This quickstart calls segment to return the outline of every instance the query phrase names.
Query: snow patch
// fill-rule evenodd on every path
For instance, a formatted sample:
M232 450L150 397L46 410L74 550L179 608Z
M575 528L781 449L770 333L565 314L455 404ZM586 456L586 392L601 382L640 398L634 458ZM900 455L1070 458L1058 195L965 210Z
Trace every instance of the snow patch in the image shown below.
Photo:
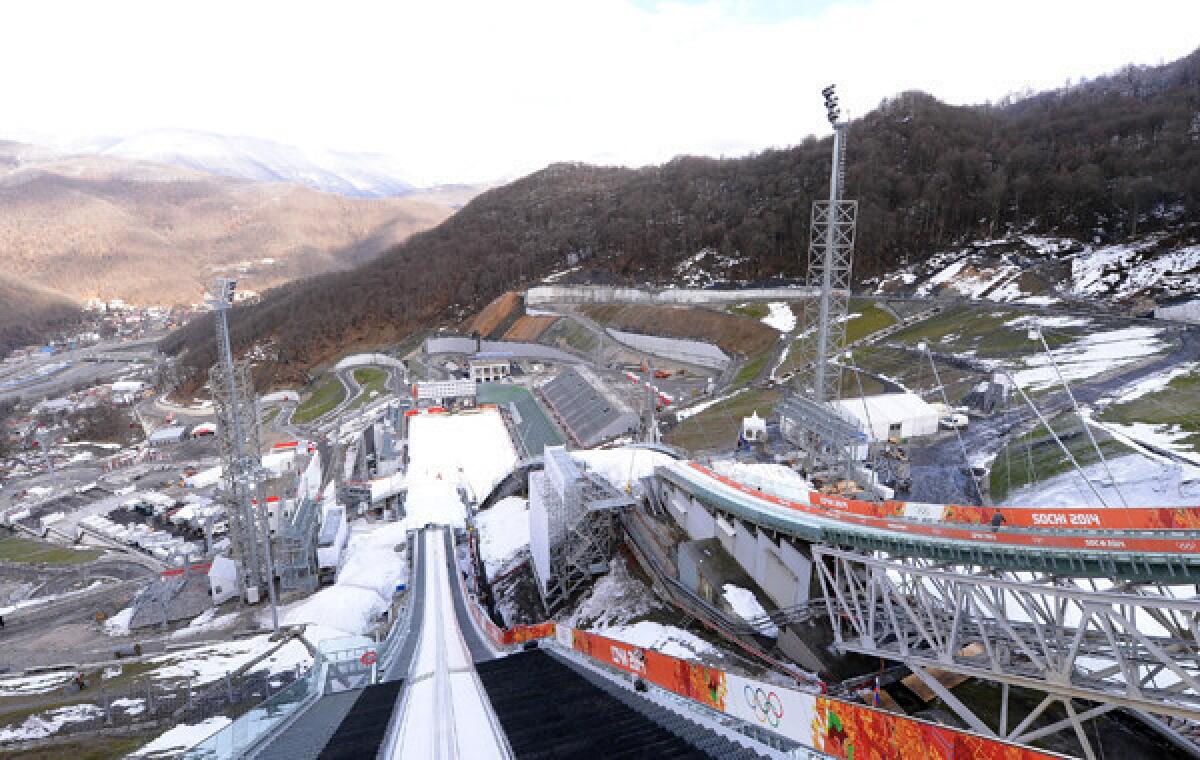
M1135 453L1107 460L1114 479L1129 506L1186 506L1195 504L1200 495L1200 468L1183 466L1176 463L1165 463ZM1021 488L1011 494L1006 503L1013 506L1026 506L1035 505L1042 508L1093 507L1104 507L1081 476L1073 470ZM1107 475L1101 463L1085 466L1083 471L1099 492L1109 507L1121 507L1121 500L1115 487L1106 481Z
M164 758L177 756L182 751L195 746L232 723L230 718L223 716L215 716L196 724L182 724L175 726L135 752L131 753L130 757Z
M583 599L565 623L572 627L590 626L592 631L603 632L610 627L627 625L630 621L648 614L661 607L651 591L631 574L627 561L619 555L611 564L610 571L595 582L588 596Z
M761 320L764 324L783 333L789 333L795 329L797 321L796 317L789 304L782 302L772 302L768 304L769 314Z
M67 683L73 678L74 672L56 672L20 677L12 677L0 679L0 697L34 694L50 692Z
M1053 360L1042 352L1024 359L1025 368L1013 374L1014 381L1026 389L1042 390L1057 386L1058 378L1054 368L1055 362L1065 381L1082 380L1162 352L1168 345L1160 339L1161 330L1145 327L1129 327L1116 330L1089 334L1068 345L1052 349Z
M103 715L103 711L100 707L90 704L81 704L68 706L29 716L19 725L0 729L0 743L41 739L52 735L68 723L88 721Z
M491 507L478 513L475 519L480 541L479 550L485 565L487 576L493 578L511 565L516 557L527 550L530 544L529 511L528 500L520 497L509 497L499 501Z
M747 622L753 621L755 629L762 635L772 638L777 638L779 634L778 627L766 619L767 613L753 592L749 590L729 583L723 585L723 597L728 602L734 613Z
M695 660L704 657L722 657L717 649L710 643L682 629L650 621L642 621L629 625L622 625L596 630L602 635L635 646L654 650L666 655L680 659Z
M128 636L130 633L130 625L135 609L131 606L122 610L106 620L103 625L105 633L111 636Z
M572 452L573 457L621 491L637 496L641 494L641 479L652 474L657 466L669 464L675 460L668 455L652 449L628 447L630 448L606 449Z

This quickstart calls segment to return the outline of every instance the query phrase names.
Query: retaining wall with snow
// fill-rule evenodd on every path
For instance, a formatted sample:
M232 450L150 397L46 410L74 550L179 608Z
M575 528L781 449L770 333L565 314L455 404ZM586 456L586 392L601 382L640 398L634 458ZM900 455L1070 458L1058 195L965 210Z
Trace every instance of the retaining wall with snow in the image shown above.
M817 289L804 286L718 290L677 288L661 289L583 285L532 286L525 294L525 304L530 307L559 304L616 303L637 303L663 305L713 304L735 304L750 301L784 301L815 297L818 293Z

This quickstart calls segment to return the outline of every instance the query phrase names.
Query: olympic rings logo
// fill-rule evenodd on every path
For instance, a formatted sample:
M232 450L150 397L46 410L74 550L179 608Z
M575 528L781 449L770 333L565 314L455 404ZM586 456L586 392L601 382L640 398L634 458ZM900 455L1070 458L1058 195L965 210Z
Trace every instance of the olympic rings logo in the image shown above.
M748 684L744 688L744 696L747 706L751 709L759 723L769 725L773 728L778 728L784 713L780 697L773 691L768 692L760 687L754 687Z

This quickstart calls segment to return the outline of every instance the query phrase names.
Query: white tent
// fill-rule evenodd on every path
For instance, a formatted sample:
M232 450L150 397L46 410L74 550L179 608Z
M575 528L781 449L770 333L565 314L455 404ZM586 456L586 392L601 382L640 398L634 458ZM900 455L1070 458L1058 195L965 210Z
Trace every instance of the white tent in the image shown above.
M859 422L871 441L885 441L891 438L904 439L937 433L939 416L936 408L913 393L890 393L836 401L835 405L844 416Z

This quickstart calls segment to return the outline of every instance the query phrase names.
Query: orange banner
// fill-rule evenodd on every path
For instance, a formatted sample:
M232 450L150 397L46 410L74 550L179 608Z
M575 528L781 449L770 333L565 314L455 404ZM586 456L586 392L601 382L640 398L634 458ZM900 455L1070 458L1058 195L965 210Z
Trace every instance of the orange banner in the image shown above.
M928 504L897 501L871 502L833 497L814 492L810 493L811 504L790 501L764 492L720 475L693 461L692 468L734 490L771 505L822 518L905 534L953 539L977 543L1107 551L1111 550L1184 554L1200 554L1200 536L1187 537L1107 535L1069 535L1069 531L1159 531L1200 530L1200 508L1188 507L1170 508L1162 507L1095 509L1046 509L1019 507L988 507ZM1006 531L1001 528L1022 528L1022 532ZM999 525L992 524L996 515L1000 515Z
M852 703L730 675L719 669L678 659L596 634L564 627L559 628L558 640L590 658L636 675L669 691L741 719L761 713L759 723L831 755L848 760L1050 760L1053 755ZM731 683L748 694L748 706L736 701L740 696L728 694ZM784 727L781 721L790 718L799 722Z
M835 757L856 760L867 758L906 760L1048 760L1057 756L1033 749L997 741L951 728L923 722L848 702L839 701L826 697L817 697L813 747Z

